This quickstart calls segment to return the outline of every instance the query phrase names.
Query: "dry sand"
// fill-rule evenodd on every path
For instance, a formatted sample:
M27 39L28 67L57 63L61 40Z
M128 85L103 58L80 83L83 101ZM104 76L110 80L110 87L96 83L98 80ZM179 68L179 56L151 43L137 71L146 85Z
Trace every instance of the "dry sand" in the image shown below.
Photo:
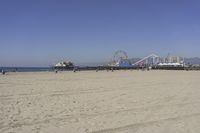
M102 71L96 72L94 71L76 72L63 72L56 74L52 72L24 73L10 73L4 76L0 74L0 133L86 133L90 132L99 133L185 133L200 133L200 72L194 71L150 71L146 72L140 71L120 71L110 72Z

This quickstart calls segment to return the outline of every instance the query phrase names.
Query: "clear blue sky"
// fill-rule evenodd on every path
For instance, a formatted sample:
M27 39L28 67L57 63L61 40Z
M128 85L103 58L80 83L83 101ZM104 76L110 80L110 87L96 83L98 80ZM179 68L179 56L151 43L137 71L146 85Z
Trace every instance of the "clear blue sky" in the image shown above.
M0 66L47 66L64 59L69 59L78 64L86 62L96 62L109 61L115 51L120 49L126 51L130 57L142 57L153 52L165 57L169 53L176 55L191 57L200 56L200 0L79 0L19 0L0 0Z

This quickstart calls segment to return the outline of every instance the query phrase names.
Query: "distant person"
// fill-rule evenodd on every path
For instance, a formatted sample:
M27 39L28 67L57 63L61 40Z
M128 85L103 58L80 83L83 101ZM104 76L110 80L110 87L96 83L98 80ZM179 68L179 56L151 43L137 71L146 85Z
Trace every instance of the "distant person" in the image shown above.
M2 74L5 75L5 71L3 70L2 69Z
M107 72L109 72L109 69L107 67Z
M56 75L58 72L58 70L55 70Z
M75 67L74 66L73 72L76 72L77 68Z

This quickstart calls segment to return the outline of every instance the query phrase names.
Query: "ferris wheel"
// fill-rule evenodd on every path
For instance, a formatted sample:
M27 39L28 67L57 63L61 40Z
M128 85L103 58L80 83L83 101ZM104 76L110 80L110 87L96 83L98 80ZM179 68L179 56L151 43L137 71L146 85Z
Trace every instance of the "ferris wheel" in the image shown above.
M121 62L119 61L124 60L128 59L128 56L126 52L121 50L117 51L116 51L113 57L113 61L116 62Z

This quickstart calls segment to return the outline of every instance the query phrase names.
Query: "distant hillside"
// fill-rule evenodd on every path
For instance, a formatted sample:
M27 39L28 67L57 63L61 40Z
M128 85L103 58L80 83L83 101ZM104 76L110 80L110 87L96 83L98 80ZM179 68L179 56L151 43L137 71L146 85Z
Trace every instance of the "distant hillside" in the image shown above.
M185 58L185 63L188 64L200 64L200 58L199 57L195 57L193 58Z

